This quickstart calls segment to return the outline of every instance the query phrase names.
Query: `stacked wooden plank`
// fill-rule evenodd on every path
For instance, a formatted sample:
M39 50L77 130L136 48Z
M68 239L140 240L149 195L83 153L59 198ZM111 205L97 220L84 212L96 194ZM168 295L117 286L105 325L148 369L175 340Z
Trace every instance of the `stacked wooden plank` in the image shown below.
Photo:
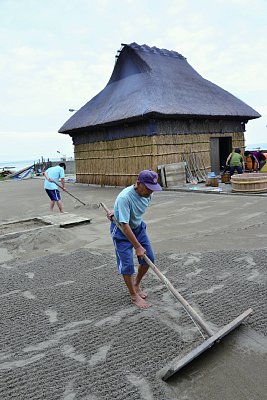
M158 169L160 177L160 181L163 187L172 187L176 186L180 184L186 183L186 178L185 165L184 161L179 163L175 163L163 165L158 166Z

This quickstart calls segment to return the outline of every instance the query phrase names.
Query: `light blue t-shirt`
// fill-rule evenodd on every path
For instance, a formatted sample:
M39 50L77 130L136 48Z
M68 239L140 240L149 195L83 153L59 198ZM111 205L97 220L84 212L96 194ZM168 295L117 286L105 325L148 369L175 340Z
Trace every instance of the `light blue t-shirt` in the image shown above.
M49 178L53 179L56 183L57 182L62 178L64 178L64 168L59 166L55 166L47 169L45 172L48 174ZM58 187L55 183L51 182L50 182L46 179L45 178L44 187L46 189L53 190L58 189Z
M121 191L116 200L114 206L114 216L119 223L125 223L129 224L132 229L136 228L141 224L142 220L142 216L146 210L150 202L152 197L150 195L148 198L139 196L136 192L133 185L125 188Z

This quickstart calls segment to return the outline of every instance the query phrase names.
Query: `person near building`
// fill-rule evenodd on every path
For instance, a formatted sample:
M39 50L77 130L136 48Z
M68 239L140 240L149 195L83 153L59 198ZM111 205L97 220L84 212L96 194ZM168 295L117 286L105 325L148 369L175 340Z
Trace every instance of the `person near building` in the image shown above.
M252 170L256 170L260 171L262 169L266 162L266 157L263 152L259 150L255 151L249 151L249 150L244 152L244 156L248 158L250 157L251 158L252 166Z
M65 191L65 178L64 180L65 174L66 164L62 162L59 165L48 168L44 173L45 180L44 184L44 188L50 199L50 210L53 211L55 203L56 203L60 212L60 213L64 213L63 208L63 204L60 195L59 186L55 183L61 182L61 186L63 191Z
M118 271L122 275L129 292L132 303L143 310L151 306L146 301L147 294L140 288L141 281L147 272L149 268L144 259L144 253L154 263L154 256L150 241L146 231L146 225L142 217L151 201L153 192L163 190L158 182L158 174L151 170L144 170L139 173L136 183L122 190L116 198L114 206L114 210L106 215L111 221L110 231L114 244L117 261ZM133 249L134 249L139 262L138 271L136 275L134 266ZM113 215L122 228L122 232L112 220Z
M239 173L237 174L242 174L245 167L244 162L243 156L241 155L241 151L239 148L235 148L235 150L231 153L229 155L226 161L226 165L229 165L230 169L230 175L232 176L236 170Z

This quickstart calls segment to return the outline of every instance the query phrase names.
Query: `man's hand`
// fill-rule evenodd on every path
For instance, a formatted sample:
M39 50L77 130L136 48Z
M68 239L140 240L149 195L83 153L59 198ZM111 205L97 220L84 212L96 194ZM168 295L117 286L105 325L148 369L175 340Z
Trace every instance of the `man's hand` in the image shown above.
M137 256L143 258L146 252L146 251L141 245L139 246L136 248L135 247L136 254Z
M146 252L145 248L143 248L139 241L137 239L130 226L126 223L122 223L121 225L122 229L123 232L128 239L132 244L136 252L136 255L139 257L143 258Z
M110 211L108 214L107 212L107 217L111 222L114 215L114 210Z

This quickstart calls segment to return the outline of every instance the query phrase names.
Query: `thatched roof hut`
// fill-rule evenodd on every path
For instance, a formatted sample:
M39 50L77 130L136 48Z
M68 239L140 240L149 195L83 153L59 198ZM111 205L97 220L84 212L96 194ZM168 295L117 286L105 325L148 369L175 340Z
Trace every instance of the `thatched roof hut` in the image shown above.
M76 170L78 180L82 182L113 184L126 184L143 168L156 168L158 164L181 161L179 154L189 148L183 145L190 144L190 151L194 151L194 143L205 143L200 151L203 151L206 167L210 167L210 137L231 137L223 153L227 153L232 145L244 146L244 128L248 120L260 117L258 113L238 98L202 77L191 67L183 56L177 52L131 43L123 46L119 52L113 72L107 86L79 110L60 128L59 132L71 135L75 148ZM169 157L165 147L165 160L158 150L161 145L168 146L170 153L175 153L176 157ZM103 160L97 168L90 159L96 150L97 158ZM148 151L143 152L143 156L150 155L142 162L135 162L140 155L140 146ZM127 148L127 158L124 163L115 159L126 156L124 151L118 152L118 147ZM208 137L202 136L201 141L198 135L208 135ZM114 142L107 147L106 142ZM122 168L118 171L118 164ZM101 180L96 177L102 175ZM114 151L109 150L114 147Z

